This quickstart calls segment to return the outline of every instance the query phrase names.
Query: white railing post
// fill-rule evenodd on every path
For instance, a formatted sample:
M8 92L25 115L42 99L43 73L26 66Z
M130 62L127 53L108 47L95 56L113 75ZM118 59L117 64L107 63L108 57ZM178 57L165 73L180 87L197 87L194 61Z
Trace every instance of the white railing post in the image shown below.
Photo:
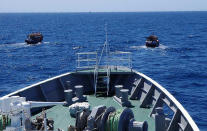
M93 68L94 70L96 63L97 65L97 52L84 52L82 53L77 53L78 57L77 62L78 63L76 68L78 69L82 69ZM81 58L81 56L85 56L85 58ZM94 63L91 63L92 62Z

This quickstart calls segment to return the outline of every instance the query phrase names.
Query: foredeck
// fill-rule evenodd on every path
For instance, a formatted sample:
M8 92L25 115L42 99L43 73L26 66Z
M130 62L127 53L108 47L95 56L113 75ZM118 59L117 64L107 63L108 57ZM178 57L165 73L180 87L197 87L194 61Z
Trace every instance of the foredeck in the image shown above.
M148 131L155 131L155 121L154 117L156 114L156 109L162 109L165 116L164 122L166 126L158 127L169 131L176 130L184 130L195 131L199 130L197 126L185 109L182 106L168 91L156 82L150 78L141 73L136 71L129 68L128 69L121 67L116 68L112 67L110 71L110 81L109 85L110 89L109 95L111 96L116 95L115 88L116 85L123 85L124 89L129 89L129 100L134 107L130 108L133 112L135 120L140 122L147 121L148 125ZM111 97L96 97L94 93L94 85L95 81L94 76L95 72L94 68L89 70L80 70L75 72L67 73L46 80L24 88L8 95L6 97L16 96L25 97L29 101L52 102L61 102L65 101L64 94L64 90L71 90L76 91L75 86L78 85L83 85L83 91L84 95L87 95L87 100L92 108L96 106L103 105L107 107L113 106L117 109L124 109L120 104ZM46 110L47 116L48 118L52 118L54 121L54 128L66 130L69 125L75 125L76 119L71 117L67 106L62 106L58 105L60 106L55 106ZM102 76L106 75L106 70L101 68L97 71L99 75ZM43 109L39 108L30 111L32 113L39 112ZM131 99L132 95L136 100ZM31 118L33 119L37 116L36 115Z
M46 109L47 116L48 118L52 118L54 121L54 128L55 130L59 128L60 129L62 129L66 131L68 126L71 125L75 125L75 121L76 119L70 116L69 109L67 106L62 106L58 105L60 106L55 106L47 110ZM139 107L141 103L139 102L141 101L134 100L130 100L131 103L133 107L131 108L134 114L134 118L138 121L142 122L143 121L147 121L148 125L148 130L150 131L154 131L155 129L155 123L153 118L151 117L149 117L151 110L152 109L141 108ZM91 109L96 106L100 105L104 105L107 107L113 106L114 107L117 109L123 109L126 107L122 107L119 103L114 100L113 101L113 97L95 97L94 95L90 95L86 97L91 107ZM38 115L40 115L40 113L36 115L31 118L35 118Z

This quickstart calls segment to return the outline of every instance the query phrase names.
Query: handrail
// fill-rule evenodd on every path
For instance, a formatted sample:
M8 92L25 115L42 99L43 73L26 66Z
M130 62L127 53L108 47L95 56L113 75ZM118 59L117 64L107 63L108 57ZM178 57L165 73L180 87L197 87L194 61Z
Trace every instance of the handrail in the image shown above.
M80 59L75 61L96 61L96 59L92 59L94 58L90 59Z
M112 58L110 59L110 63L113 65L112 63L116 63L117 61L118 65L116 65L116 66L120 65L119 66L121 65L126 66L126 64L128 68L132 69L132 63L131 54L133 53L129 52L118 51L114 52L110 52L110 54ZM119 55L116 57L114 56Z
M110 86L109 88L110 80L110 67L108 65L107 70L107 79L108 77L107 82L107 97L109 93L109 90Z
M78 58L76 61L77 63L76 68L78 69L82 69L95 68L95 67L97 64L97 52L83 52L79 53L76 53Z
M94 66L78 66L75 68L80 69L94 69L96 67Z
M80 53L75 53L79 55L90 54L97 54L97 52L78 52Z
M97 85L97 79L98 73L97 68L98 70L97 66L95 66L94 73L94 87L95 95L96 97Z
M110 54L133 54L130 52L118 51L114 51L116 52L110 52Z

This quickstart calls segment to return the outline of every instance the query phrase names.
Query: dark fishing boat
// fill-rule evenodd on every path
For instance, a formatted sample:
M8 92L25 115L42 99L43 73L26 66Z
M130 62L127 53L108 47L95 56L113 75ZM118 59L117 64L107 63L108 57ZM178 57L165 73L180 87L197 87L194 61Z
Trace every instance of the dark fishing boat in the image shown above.
M147 37L146 44L147 47L150 47L154 48L159 46L159 42L158 37L154 35L149 35L151 36Z
M33 33L28 35L26 40L24 41L28 44L36 44L40 42L42 42L43 38L43 35L40 33Z

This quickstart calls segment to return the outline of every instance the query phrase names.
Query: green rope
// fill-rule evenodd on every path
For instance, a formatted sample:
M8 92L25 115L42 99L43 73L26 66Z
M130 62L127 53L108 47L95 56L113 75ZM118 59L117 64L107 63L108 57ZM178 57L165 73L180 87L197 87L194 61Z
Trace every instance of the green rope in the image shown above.
M111 116L112 118L112 114L110 113L106 122L106 126L105 131L110 131L110 123L109 120Z
M10 119L7 114L7 116L0 115L0 131L4 131L2 130L6 129L6 126L10 126L11 124L11 119Z
M124 110L119 110L115 112L109 114L106 124L106 131L118 131L118 128L119 124L118 126L119 122L120 116L123 111Z
M3 131L3 124L2 115L0 115L0 131Z

